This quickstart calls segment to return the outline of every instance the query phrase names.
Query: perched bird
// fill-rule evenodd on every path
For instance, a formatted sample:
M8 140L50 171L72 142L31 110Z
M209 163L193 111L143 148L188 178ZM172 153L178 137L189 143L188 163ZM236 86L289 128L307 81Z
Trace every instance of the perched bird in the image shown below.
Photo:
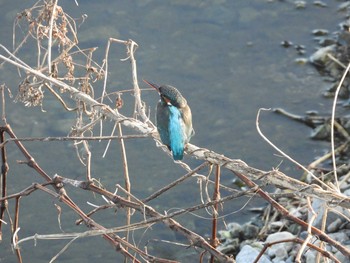
M194 133L192 125L192 116L190 108L187 103L186 99L181 94L175 87L168 85L159 86L144 80L144 82L157 90L160 96L160 99L157 105L156 112L156 124L162 143L165 144L172 153L174 160L182 160L185 146L190 140Z

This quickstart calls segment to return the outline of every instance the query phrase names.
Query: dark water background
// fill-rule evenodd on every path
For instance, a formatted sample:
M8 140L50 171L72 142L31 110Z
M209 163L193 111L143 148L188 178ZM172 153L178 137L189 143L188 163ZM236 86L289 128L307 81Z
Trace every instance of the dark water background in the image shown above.
M299 56L294 48L285 49L280 46L280 41L287 40L306 46L306 55L313 53L315 44L310 33L315 27L335 31L343 15L335 10L340 1L324 1L329 7L323 8L315 6L309 0L306 9L297 10L292 1L237 0L233 1L149 1L80 1L78 7L71 1L59 1L60 5L74 18L87 13L88 19L79 27L80 48L99 46L94 58L99 63L103 57L108 38L132 39L140 45L136 55L139 79L143 78L156 83L170 84L179 88L191 106L196 133L191 142L196 145L207 148L232 158L242 159L248 164L259 169L268 170L279 165L282 159L259 137L255 127L255 118L259 108L282 107L294 113L301 114L308 110L316 110L323 114L330 113L331 101L320 97L326 85L310 65L297 65L293 60ZM135 139L126 142L133 195L143 198L186 173L158 148L151 139ZM18 137L66 136L75 116L62 110L60 104L46 92L48 98L44 103L45 114L38 108L25 108L23 104L7 101L7 118ZM310 130L306 127L269 112L263 112L260 122L263 132L283 150L303 164L307 164L327 149L328 143L311 141L308 137ZM28 198L23 198L21 204L20 238L35 234L60 233L54 204L61 204L44 193L35 192ZM85 169L79 164L71 143L46 143L33 142L25 144L35 159L50 175L59 174L66 177L84 180ZM74 243L56 262L119 262L120 258L101 237L80 239ZM102 159L105 143L91 143L93 150L92 172L111 192L116 183L123 184L119 147L118 143L113 144L106 158ZM170 211L200 203L197 180L193 179L150 204L161 212L165 210ZM111 49L108 90L131 88L130 63L118 61L125 56L125 48L115 45ZM30 185L33 181L42 182L41 178L25 166L16 165L15 160L23 160L15 146L8 145L10 164L9 193L15 193ZM12 44L12 28L14 17L25 8L29 8L34 1L0 1L1 16L0 43L10 48ZM39 241L36 247L33 241L22 244L23 262L47 262L65 245L65 241ZM196 262L198 255L191 249L176 249L160 242L152 241L149 245L149 252L157 256L167 257L187 262ZM190 229L202 235L210 233L210 216L204 212L175 218ZM161 224L146 230L144 236L137 232L134 237L142 248L149 239L155 238L182 242L184 238L176 236ZM257 203L252 202L242 211L238 211L247 201L243 199L225 204L226 221L245 222L252 215L244 211ZM20 80L13 66L7 65L1 69L0 84L5 82L15 95ZM10 239L9 229L5 227L4 239L0 247L0 262L16 262L9 245ZM87 230L84 226L76 227L73 223L76 217L69 209L63 206L62 227L66 232ZM66 187L74 201L87 200L96 204L103 204L103 200L88 193ZM123 217L115 217L113 211L106 211L93 218L107 226L112 226ZM290 176L298 177L302 174L294 165L284 161L279 168ZM143 92L143 99L151 109L151 117L158 98L155 92ZM222 182L228 184L233 180L234 175L223 172ZM33 50L24 49L21 55L30 60ZM199 164L196 160L185 158L192 168ZM105 135L109 135L111 123L105 125ZM91 208L86 203L81 206L88 212ZM100 94L102 87L101 83L94 90ZM125 102L131 101L133 97L125 95ZM13 201L9 207L13 213Z

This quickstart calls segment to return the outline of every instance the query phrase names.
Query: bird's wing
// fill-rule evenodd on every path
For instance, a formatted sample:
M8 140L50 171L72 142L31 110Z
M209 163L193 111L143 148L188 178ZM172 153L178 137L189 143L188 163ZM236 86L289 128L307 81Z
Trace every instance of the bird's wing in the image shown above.
M167 106L166 105L164 106L160 101L157 105L156 112L156 123L157 129L161 139L162 143L170 147L170 143L168 127L169 123L169 111Z
M188 143L191 138L195 133L192 124L192 116L190 107L187 105L181 109L182 113L182 118L184 123L185 143Z

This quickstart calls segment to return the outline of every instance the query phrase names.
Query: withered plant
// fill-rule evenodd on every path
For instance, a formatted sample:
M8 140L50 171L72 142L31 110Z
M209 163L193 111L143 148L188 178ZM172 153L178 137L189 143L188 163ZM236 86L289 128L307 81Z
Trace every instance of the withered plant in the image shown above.
M18 70L20 81L15 100L29 107L41 107L43 111L50 111L50 105L44 105L46 94L50 93L62 104L62 110L73 115L75 120L67 137L34 137L18 138L11 126L12 120L6 118L5 103L12 103L6 99L6 92L16 93L6 82L1 86L2 118L0 149L2 160L0 208L0 236L5 222L11 222L13 246L19 262L22 262L21 244L29 240L52 239L71 239L61 251L56 251L56 255L50 262L54 261L65 252L73 241L90 236L100 236L111 245L114 250L131 262L178 262L149 253L147 247L130 237L130 232L147 231L155 224L164 224L169 230L181 235L188 241L184 250L192 249L198 256L198 261L223 262L234 262L234 258L218 251L217 224L222 206L229 206L237 198L243 196L259 196L267 200L278 214L308 230L309 236L315 236L334 247L346 256L350 257L350 250L329 237L325 232L294 216L258 185L272 184L278 188L289 190L285 196L292 196L291 200L298 200L307 208L307 199L317 197L331 204L350 209L350 199L318 179L315 184L308 184L292 178L275 169L271 171L263 171L249 166L243 161L227 157L213 151L190 144L186 148L186 154L191 158L195 158L202 163L193 169L183 161L174 162L185 170L185 175L142 199L132 192L125 141L137 138L154 141L154 146L158 147L171 157L167 148L160 143L158 134L151 120L139 86L135 56L138 46L134 40L108 39L103 63L94 62L95 48L80 49L77 35L77 23L84 23L85 16L75 20L66 13L56 0L40 1L17 15L14 25L14 46L12 51L1 44L0 63L8 63ZM22 236L20 230L21 222L20 203L38 190L59 200L60 204L56 204L59 218L61 211L60 206L66 206L76 213L78 220L69 224L84 224L87 231L73 233L37 234L33 236ZM85 168L85 180L80 180L63 175L51 175L44 170L24 144L24 140L28 143L40 140L42 143L72 141L76 150L66 154L77 154L81 163ZM116 141L120 144L123 167L118 169L124 176L124 185L104 185L90 173L92 158L99 158L90 147L90 141ZM151 200L163 198L162 194L185 183L190 178L197 178L203 194L201 203L190 207L185 207L170 213L159 211L150 205ZM24 189L16 189L16 185L8 185L8 177L11 173L8 160L7 146L15 144L23 155L26 164L42 178L40 182L37 177ZM120 63L130 62L131 89L120 87L108 87L107 78L114 78L109 73L110 45L124 45L126 52L125 58ZM206 210L213 219L207 226L212 234L209 239L204 237L204 233L197 233L179 223L174 217L180 218L184 215L199 210ZM91 208L89 212L82 208L82 204L71 198L72 191L80 192L84 190L91 192L95 198L104 198L107 204ZM125 223L119 222L113 227L102 226L93 216L109 209L125 212ZM223 170L242 180L249 190L242 190L220 183L220 176ZM37 50L32 50L34 65L26 64L21 57L21 49L33 41ZM126 93L133 96L133 113L128 116L122 115L121 110L126 106L123 97ZM315 248L305 240L296 239L292 242L303 244L319 251L323 257L335 258L321 248ZM114 122L113 129L105 131L105 122ZM125 126L135 134L123 135ZM15 200L15 207L8 207L8 200ZM26 34L17 40L19 29ZM97 85L104 87L99 95L96 89ZM115 147L108 144L105 155L108 154L108 147ZM44 153L46 158L50 158L50 153ZM137 215L137 222L131 219ZM40 250L40 244L33 249ZM115 189L114 193L106 189ZM105 132L111 136L104 136Z

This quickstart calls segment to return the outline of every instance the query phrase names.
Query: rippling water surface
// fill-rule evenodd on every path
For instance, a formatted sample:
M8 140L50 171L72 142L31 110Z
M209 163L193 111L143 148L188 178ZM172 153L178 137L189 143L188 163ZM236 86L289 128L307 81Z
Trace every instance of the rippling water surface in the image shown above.
M196 145L207 148L232 158L241 159L251 166L265 170L278 166L289 175L297 177L302 173L286 160L280 165L281 159L258 135L255 125L256 114L259 108L281 107L300 115L309 109L329 114L331 101L321 98L321 93L326 87L315 70L310 65L298 66L293 60L299 56L293 47L286 49L280 46L281 41L288 40L298 45L306 45L306 56L313 52L315 44L310 31L316 28L335 30L343 15L336 12L337 1L327 1L329 7L321 8L308 3L305 9L296 9L292 1L237 0L233 1L149 1L79 1L79 7L72 1L59 1L66 12L77 18L84 14L89 16L79 27L80 48L98 46L95 56L96 61L102 61L108 38L132 39L140 45L136 54L139 77L157 83L171 84L179 88L187 99L192 109L194 126L196 133L191 142ZM149 139L128 140L126 144L133 193L142 199L185 173ZM49 98L44 103L45 114L38 108L26 108L21 104L7 103L7 118L18 136L66 136L75 116L63 112L59 103ZM327 144L308 140L309 128L268 112L263 112L260 122L263 132L282 149L303 164L307 164L327 148ZM24 143L42 167L51 175L57 173L66 177L84 180L85 169L78 162L70 143L33 143ZM20 238L30 235L60 232L57 222L57 214L53 202L61 204L38 191L22 201ZM73 243L57 262L116 262L118 255L99 237L80 239ZM119 146L114 142L106 158L100 158L106 144L102 143L91 143L94 151L92 167L93 176L100 179L112 192L115 183L123 184ZM161 200L151 203L161 212L165 210L170 211L199 203L199 186L194 178L186 184L171 191ZM119 60L125 57L125 49L113 44L110 57L108 91L131 88L130 64ZM12 26L15 15L31 5L32 1L18 1L0 1L1 13L0 43L10 48L12 39ZM64 247L65 241L38 241L37 246L32 242L23 243L22 248L24 262L46 262ZM15 147L9 145L8 152L11 163L9 192L13 193L29 185L33 180L42 181L35 173L23 166L14 165L15 160L22 159ZM150 241L149 250L155 255L191 262L199 257L190 248L186 255L168 245L157 241ZM197 212L198 216L190 215L176 218L188 228L203 235L209 234L210 216L203 212ZM140 247L144 246L149 238L155 238L183 242L183 238L175 235L162 225L156 225L143 236L137 235ZM249 219L251 215L239 210L247 201L243 199L225 204L226 221L242 222ZM1 83L5 81L15 95L19 81L14 68L8 64L2 70ZM64 206L61 221L63 231L85 231L85 227L71 226L76 216ZM15 258L8 246L9 233L5 231L3 243L0 248L0 261L15 262ZM74 200L89 200L98 204L104 203L101 199L67 187ZM158 98L155 92L143 92L143 98L150 109L152 119ZM109 226L114 225L114 211L109 211L93 218ZM222 182L226 184L233 180L234 175L223 172ZM25 59L29 59L33 51L24 49L21 54ZM191 167L198 165L197 161L185 158ZM94 88L96 93L101 94L102 84ZM131 102L132 96L124 95L126 103ZM110 124L106 123L106 135L110 133ZM86 205L85 211L92 209Z

